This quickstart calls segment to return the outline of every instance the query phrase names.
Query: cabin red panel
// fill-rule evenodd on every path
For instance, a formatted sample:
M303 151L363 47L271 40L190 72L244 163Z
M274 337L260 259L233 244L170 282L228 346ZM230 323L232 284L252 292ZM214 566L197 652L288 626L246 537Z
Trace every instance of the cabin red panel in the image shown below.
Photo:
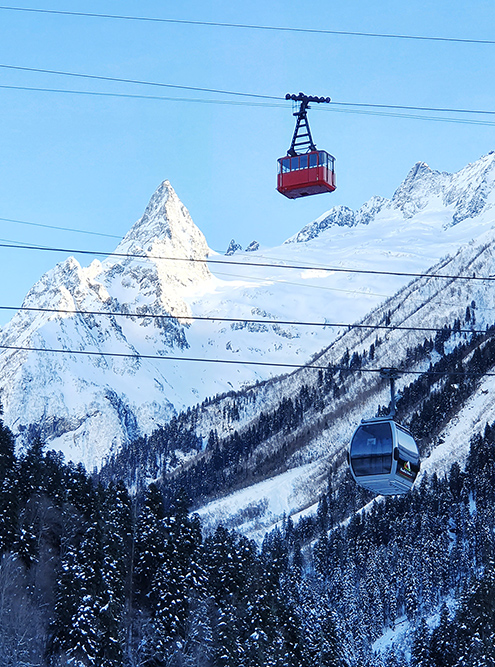
M279 159L279 170L277 186L277 190L286 197L293 199L316 194L333 192L336 188L334 168L334 158L324 151L313 151L304 155L288 156Z
M314 168L279 174L278 177L278 191L291 199L315 194L332 192L336 189L335 178L335 174L323 166Z

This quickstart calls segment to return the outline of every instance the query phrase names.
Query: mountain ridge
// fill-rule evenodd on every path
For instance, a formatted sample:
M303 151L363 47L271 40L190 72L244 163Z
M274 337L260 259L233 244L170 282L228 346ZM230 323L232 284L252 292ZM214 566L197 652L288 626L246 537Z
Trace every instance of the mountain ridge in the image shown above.
M405 219L411 218L425 208L432 196L439 197L445 207L452 207L452 218L445 226L452 226L470 217L476 217L487 207L492 208L495 204L495 197L488 198L493 191L493 185L495 178L495 152L492 151L475 162L468 165L455 174L433 170L424 162L417 162L390 199L374 196L355 211L345 206L334 207L288 239L284 243L300 243L316 238L321 232L333 227L352 227L362 224L370 224L384 209L399 211Z

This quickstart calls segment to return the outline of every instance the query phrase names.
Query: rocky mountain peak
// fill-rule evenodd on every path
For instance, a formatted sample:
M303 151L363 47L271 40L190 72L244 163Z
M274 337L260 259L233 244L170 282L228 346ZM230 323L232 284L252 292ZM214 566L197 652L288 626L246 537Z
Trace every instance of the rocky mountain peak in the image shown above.
M359 209L355 211L346 206L338 206L334 207L322 215L313 222L305 226L302 230L292 237L288 239L285 243L299 243L309 241L317 237L326 230L332 227L353 227L359 224L369 224L384 206L388 204L389 200L378 196L374 196Z
M194 223L187 209L182 203L168 180L161 183L152 196L141 218L136 222L125 236L117 248L116 252L140 252L150 253L157 244L167 247L171 251L188 251L194 256L200 255L205 258L209 251L204 235Z
M211 278L207 264L203 262L210 253L205 237L193 221L187 209L182 203L168 180L161 183L152 196L142 216L132 227L115 250L116 254L146 255L157 272L163 289L167 284L177 286L186 285ZM110 257L105 263L107 267L114 266L120 272L122 267L136 261L135 256L127 259ZM184 260L194 260L189 262Z

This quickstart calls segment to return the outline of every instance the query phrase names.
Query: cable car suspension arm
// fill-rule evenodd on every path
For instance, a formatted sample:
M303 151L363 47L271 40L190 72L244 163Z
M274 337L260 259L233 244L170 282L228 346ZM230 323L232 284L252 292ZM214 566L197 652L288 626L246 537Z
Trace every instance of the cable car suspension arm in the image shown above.
M391 397L390 406L389 417L394 418L396 410L395 397L395 380L401 376L401 371L395 368L387 368L385 367L380 369L380 377L384 379L388 379L390 382L390 387Z
M326 97L308 96L301 92L298 94L286 94L285 99L287 100L291 99L295 102L300 102L299 109L292 114L296 117L296 125L291 144L289 149L287 155L294 157L304 152L315 151L316 147L313 140L307 117L307 112L310 102L323 103L328 103L331 101L330 97Z

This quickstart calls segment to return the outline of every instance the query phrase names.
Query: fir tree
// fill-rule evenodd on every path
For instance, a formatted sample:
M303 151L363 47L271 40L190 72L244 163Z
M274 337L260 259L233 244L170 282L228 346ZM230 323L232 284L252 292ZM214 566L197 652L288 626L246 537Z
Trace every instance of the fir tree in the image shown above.
M131 549L133 534L131 499L123 483L119 481L116 485L112 483L103 493L103 512L102 573L103 582L101 598L100 619L101 634L100 639L100 654L108 667L121 665L123 657L123 648L126 638L126 619L126 602L130 595Z
M134 549L134 591L137 599L142 606L149 609L151 604L150 595L153 590L153 583L165 560L166 545L168 536L165 529L164 520L165 513L162 494L156 484L150 484L137 522Z
M456 637L453 631L453 626L449 616L448 609L444 603L441 608L439 625L433 631L430 640L429 655L432 667L453 667L456 662L456 652L455 648L456 642Z
M429 664L429 635L425 620L422 618L417 629L414 634L411 652L411 667L427 667Z
M55 608L55 620L52 627L53 637L51 653L65 655L72 660L78 661L83 665L98 665L101 653L100 638L100 615L102 604L102 592L104 588L102 578L102 541L101 530L97 522L89 522L79 541L70 545L63 555L60 575L57 586L57 596Z
M200 564L201 532L198 517L188 517L188 499L182 491L172 504L171 511L164 521L165 533L167 537L163 553L163 559L155 574L152 589L149 595L152 607L153 626L157 652L166 654L167 649L178 642L182 646L185 640L190 601L194 594L201 596L205 588L205 577Z
M14 451L14 439L9 429L5 427L0 419L0 556L12 548L17 536L19 504L18 491L18 473L17 460Z

